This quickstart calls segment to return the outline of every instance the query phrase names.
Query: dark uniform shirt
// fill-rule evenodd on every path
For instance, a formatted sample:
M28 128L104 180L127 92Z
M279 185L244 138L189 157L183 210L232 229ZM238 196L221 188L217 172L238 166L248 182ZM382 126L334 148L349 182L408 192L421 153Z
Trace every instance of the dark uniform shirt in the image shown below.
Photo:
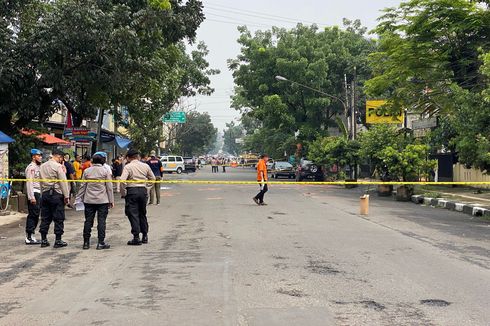
M157 158L156 157L152 157L146 162L150 167L155 177L162 177L162 165L161 161Z

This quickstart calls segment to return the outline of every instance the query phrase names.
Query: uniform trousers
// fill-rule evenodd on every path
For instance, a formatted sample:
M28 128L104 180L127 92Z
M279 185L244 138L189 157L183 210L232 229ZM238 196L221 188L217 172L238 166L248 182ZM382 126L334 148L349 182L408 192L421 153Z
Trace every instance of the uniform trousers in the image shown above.
M131 225L131 232L135 237L139 237L140 233L144 234L148 234L147 207L148 195L148 191L146 187L127 187L127 193L125 197L125 213L127 216Z
M40 205L41 198L41 194L34 191L34 195L36 200L36 204L32 204L30 200L28 200L28 213L26 223L26 233L29 234L34 234L37 226L39 222L40 211L41 203Z
M93 226L96 213L97 215L97 223L98 239L99 243L103 243L105 239L106 231L106 220L108 215L109 205L108 203L102 204L91 204L85 203L85 220L83 234L84 239L90 239L91 235L91 230Z
M64 196L56 192L51 193L47 191L42 194L41 207L41 222L40 226L39 231L44 238L48 233L51 222L54 222L54 232L58 239L63 235L64 231L65 209Z

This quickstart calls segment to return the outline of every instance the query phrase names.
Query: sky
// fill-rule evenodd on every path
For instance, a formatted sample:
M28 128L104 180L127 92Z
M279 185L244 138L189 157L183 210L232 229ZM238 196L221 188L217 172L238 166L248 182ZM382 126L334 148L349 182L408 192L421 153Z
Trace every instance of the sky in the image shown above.
M234 84L232 75L227 66L227 60L236 57L240 52L240 47L236 41L239 36L236 26L247 25L251 31L270 29L273 26L292 28L299 22L306 24L316 23L319 27L332 26L342 26L342 18L360 19L363 25L371 29L376 26L376 20L380 15L380 10L389 7L398 6L401 0L301 0L249 0L245 1L203 0L206 19L202 24L197 33L197 41L204 41L207 45L210 52L207 58L211 67L222 71L219 75L211 76L211 86L216 90L212 96L200 96L187 100L187 105L196 106L198 111L209 113L215 126L221 133L225 128L225 124L233 121L238 121L240 114L230 107L230 97L233 93Z

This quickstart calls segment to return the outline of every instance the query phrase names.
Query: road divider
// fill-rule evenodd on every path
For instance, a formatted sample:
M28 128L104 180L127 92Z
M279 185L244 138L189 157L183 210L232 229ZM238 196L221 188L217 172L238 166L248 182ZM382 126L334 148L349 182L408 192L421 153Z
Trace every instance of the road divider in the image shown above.
M233 185L244 185L251 184L255 185L260 183L256 181L210 180L151 180L146 181L142 180L74 180L52 179L27 179L5 178L0 178L0 182L25 182L29 181L42 182L56 182L79 183L103 183L107 182L118 183L146 183L151 184L155 183L162 184L220 184L224 185L228 184ZM426 182L422 181L416 182L402 182L390 181L386 182L380 181L303 181L299 182L295 181L268 181L267 184L292 185L337 185L341 186L350 185L422 185L445 186L452 185L466 186L485 185L490 185L490 182Z

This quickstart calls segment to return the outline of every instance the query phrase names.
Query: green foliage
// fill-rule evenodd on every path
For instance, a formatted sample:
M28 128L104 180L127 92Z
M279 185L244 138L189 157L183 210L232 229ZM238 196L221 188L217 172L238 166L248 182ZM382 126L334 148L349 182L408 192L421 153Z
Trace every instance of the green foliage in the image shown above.
M457 151L460 161L464 164L486 170L490 168L489 155L490 121L489 98L490 61L488 35L490 35L490 12L488 8L488 1L448 0L411 0L402 3L397 9L387 9L375 31L379 36L379 51L370 55L371 64L375 76L366 83L366 92L373 97L380 97L389 99L392 105L388 110L395 112L401 108L410 108L413 112L438 114L442 123L428 138L433 152L443 148Z
M241 53L235 60L229 60L229 67L233 72L236 87L233 99L233 107L260 121L260 136L249 136L250 144L259 145L259 141L252 141L256 138L261 138L261 149L270 149L274 152L281 150L294 151L294 135L299 129L298 143L306 143L328 135L328 127L336 127L335 116L346 113L342 103L302 87L294 83L276 80L274 76L281 75L292 81L306 85L340 98L346 97L343 82L345 73L351 79L356 65L358 81L361 87L364 80L370 76L367 60L367 55L375 49L375 42L364 38L364 30L358 21L353 22L345 21L345 30L335 27L320 30L315 26L306 26L299 24L291 30L276 28L265 31L257 31L254 36L244 27L238 28L241 34L238 41L242 48Z
M427 145L414 144L410 144L401 150L390 146L385 147L380 153L380 157L387 168L389 176L392 180L403 181L417 181L421 178L428 178L432 170L436 168L437 164L437 160L428 160L429 148Z
M375 77L366 82L366 92L373 97L388 98L392 104L391 109L395 112L401 108L409 108L423 112L436 112L447 113L458 109L454 100L456 88L479 92L484 85L479 70L482 64L480 54L482 50L489 51L488 36L490 32L490 13L486 7L478 5L478 1L458 0L451 1L443 0L411 0L402 3L398 8L389 8L381 18L378 27L374 30L379 36L379 51L371 55L370 59Z
M359 134L360 149L359 153L361 158L369 162L371 166L372 170L371 172L377 171L381 176L387 173L386 167L383 161L382 151L387 147L399 149L403 148L406 143L406 141L394 126L384 124L375 125L368 130Z
M84 118L93 118L99 108L111 110L119 106L133 106L144 97L156 103L170 92L183 94L178 78L188 75L196 74L181 59L185 54L185 46L177 44L185 39L193 41L197 28L204 19L200 0L190 0L184 4L180 1L152 0L151 4L145 1L134 1L64 0L58 1L24 0L20 6L9 2L1 7L0 36L0 61L2 65L0 72L0 129L7 130L16 129L32 120L45 121L55 110L52 104L54 99L61 99L73 113L75 126ZM194 52L189 60L201 61L202 57L194 57ZM188 84L195 85L195 80L189 78ZM202 84L207 81L200 76L201 80L196 84ZM178 77L168 77L169 72ZM180 95L174 93L172 99ZM197 52L203 53L202 47ZM199 67L203 62L196 62Z
M170 10L171 8L171 2L168 0L149 0L150 6L152 6L154 8L162 10Z
M223 131L224 133L224 140L223 151L232 154L239 155L242 151L242 144L236 143L236 139L242 138L244 133L244 129L241 125L237 125L233 122L225 124L227 128Z
M196 156L208 153L215 141L217 134L217 129L212 125L211 118L208 113L201 113L194 111L186 113L187 118L187 122L179 127L176 132L176 137L175 142L181 153L185 156Z
M350 140L345 137L324 137L315 141L310 144L308 158L314 162L328 166L336 165L340 168L347 166L355 166L359 159L360 142Z

